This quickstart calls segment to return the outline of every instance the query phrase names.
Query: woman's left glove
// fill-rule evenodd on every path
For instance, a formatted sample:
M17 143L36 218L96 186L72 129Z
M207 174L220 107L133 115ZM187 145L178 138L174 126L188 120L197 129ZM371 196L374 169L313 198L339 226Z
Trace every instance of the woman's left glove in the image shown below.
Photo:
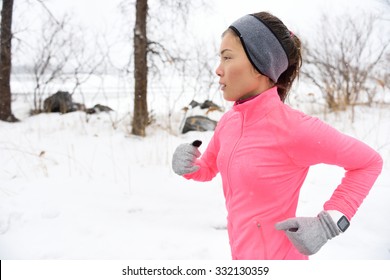
M177 174L181 176L187 174L197 171L200 168L194 164L196 160L201 154L198 148L201 144L201 141L197 140L190 144L188 143L179 145L176 149L173 155L172 161L172 165L173 171Z
M323 211L316 217L301 217L293 218L277 223L275 226L277 230L284 230L289 239L298 250L301 253L305 255L312 255L319 251L320 249L327 241L340 234L340 230L327 211Z

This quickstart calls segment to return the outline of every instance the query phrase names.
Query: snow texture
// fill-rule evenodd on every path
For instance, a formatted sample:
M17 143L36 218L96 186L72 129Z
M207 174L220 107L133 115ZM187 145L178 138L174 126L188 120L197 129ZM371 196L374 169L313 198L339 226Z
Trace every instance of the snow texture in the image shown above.
M131 97L123 97L122 103L114 99L109 105L116 111L87 116L84 112L41 114L27 118L30 103L22 96L15 96L14 113L23 121L12 124L0 121L0 259L95 259L230 260L230 251L226 228L226 214L220 176L207 183L188 181L174 174L171 168L172 153L177 145L199 139L205 144L199 148L203 152L213 132L192 132L182 135L164 127L158 122L148 128L146 139L130 135L128 110ZM384 160L384 170L354 218L347 232L327 243L312 259L390 259L390 206L388 202L390 195L390 110L387 106L373 108L359 107L355 109L355 122L351 122L348 113L329 114L324 120L344 132L362 140L380 152ZM319 165L312 167L302 189L297 215L316 216L343 176L344 170L336 166ZM178 109L172 119L173 128L179 126L183 114ZM165 119L168 115L159 115L157 120Z

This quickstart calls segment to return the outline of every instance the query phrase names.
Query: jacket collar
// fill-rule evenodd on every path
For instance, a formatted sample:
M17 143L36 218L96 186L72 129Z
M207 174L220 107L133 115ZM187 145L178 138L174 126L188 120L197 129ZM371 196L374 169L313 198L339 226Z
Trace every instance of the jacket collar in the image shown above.
M266 116L271 110L281 103L281 101L277 91L277 87L273 87L253 97L240 101L236 102L233 107L233 110L242 113L244 117L244 121L246 125L250 125L254 122L259 120Z

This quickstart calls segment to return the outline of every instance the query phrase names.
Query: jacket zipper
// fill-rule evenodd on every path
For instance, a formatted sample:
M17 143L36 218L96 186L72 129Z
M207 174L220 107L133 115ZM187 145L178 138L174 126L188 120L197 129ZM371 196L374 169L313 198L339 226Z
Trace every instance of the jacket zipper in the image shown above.
M243 132L243 128L244 118L241 112L238 112L241 120L241 123L240 134L235 144L229 157L227 168L228 183L229 185L228 187L230 196L229 209L230 211L230 205L232 197L232 187L230 173L230 168L233 156L234 155L240 141L242 137ZM237 237L233 236L233 242L236 238ZM233 225L232 227L232 233L234 232ZM232 223L231 224L232 226Z
M238 113L240 114L241 122L241 127L240 134L235 144L229 157L227 168L227 172L229 185L229 192L232 193L231 190L231 181L230 172L229 172L232 160L232 158L236 151L238 144L240 141L242 137L243 131L243 118L242 113Z

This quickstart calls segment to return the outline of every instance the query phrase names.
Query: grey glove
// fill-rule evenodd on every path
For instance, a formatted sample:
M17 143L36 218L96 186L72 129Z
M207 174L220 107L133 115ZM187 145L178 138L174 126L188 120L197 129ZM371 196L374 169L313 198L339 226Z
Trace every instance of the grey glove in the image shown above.
M200 151L198 149L202 142L197 140L191 144L187 144L189 143L179 145L176 149L173 155L172 164L173 171L177 174L181 176L187 174L197 171L200 168L194 164L196 159L201 155Z
M317 217L301 217L293 218L277 223L275 226L277 230L284 230L289 239L298 250L301 253L305 255L312 255L319 251L320 249L327 241L340 234L339 228L335 223L330 215L325 211L321 211Z

